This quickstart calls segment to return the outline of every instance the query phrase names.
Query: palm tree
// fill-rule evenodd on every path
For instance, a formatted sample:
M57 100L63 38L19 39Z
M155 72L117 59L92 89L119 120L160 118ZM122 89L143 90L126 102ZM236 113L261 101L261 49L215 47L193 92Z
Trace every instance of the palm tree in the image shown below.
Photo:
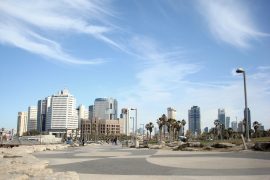
M161 133L163 124L161 120L159 119L157 119L157 122L159 130L160 138L160 143L161 141Z
M175 138L177 138L179 136L180 130L182 127L182 123L179 119L178 121L176 121L174 125L175 131Z
M255 132L255 137L257 137L258 133L258 129L260 125L258 121L254 121L253 123L253 127Z
M145 126L147 133L147 141L148 139L148 134L149 126L151 125L147 124Z
M161 139L161 134L162 128L163 126L164 134L164 140L165 138L165 128L167 120L167 118L165 114L164 114L158 119L158 123L160 130L160 141Z
M186 125L186 121L183 119L182 118L181 124L183 128L182 136L183 135L184 137L184 126Z
M149 124L150 140L151 140L151 134L154 127L154 125L151 121Z
M168 119L167 124L169 136L170 143L171 142L171 138L172 128L173 124L177 121L174 119L170 118L171 119Z
M228 128L229 139L231 139L232 138L233 130L232 128Z
M221 137L221 130L220 132L221 128L221 126L220 128L221 124L219 120L215 120L214 123L216 130L216 138L219 139L217 138Z

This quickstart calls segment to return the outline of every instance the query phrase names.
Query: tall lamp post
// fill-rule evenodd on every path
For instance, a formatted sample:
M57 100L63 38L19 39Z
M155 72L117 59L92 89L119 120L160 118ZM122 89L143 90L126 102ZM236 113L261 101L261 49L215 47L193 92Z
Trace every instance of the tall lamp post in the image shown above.
M135 117L136 115L135 124L135 147L138 147L137 136L137 108L131 108L131 110L135 110Z
M246 132L246 141L250 141L249 136L249 118L248 114L247 99L246 84L246 79L245 72L243 68L238 68L236 71L236 73L242 73L243 75L244 84L244 88L245 104L245 108L244 112L245 110L246 128L245 126Z

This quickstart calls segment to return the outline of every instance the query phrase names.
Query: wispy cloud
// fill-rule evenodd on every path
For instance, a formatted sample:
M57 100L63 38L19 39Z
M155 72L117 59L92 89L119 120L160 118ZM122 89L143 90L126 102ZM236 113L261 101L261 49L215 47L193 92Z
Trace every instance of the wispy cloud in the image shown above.
M217 112L218 108L225 108L227 116L230 116L233 121L237 115L238 120L242 120L243 116L244 99L243 88L243 81L242 76L231 73L231 78L225 80L220 77L220 81L212 82L205 80L199 82L192 80L194 76L200 76L202 65L197 63L193 63L188 57L188 53L182 48L173 49L164 47L152 39L140 36L136 36L130 43L134 45L134 50L143 60L137 70L135 82L124 90L122 89L118 96L123 104L123 106L131 106L136 105L140 111L138 116L140 121L153 122L163 113L166 113L166 107L173 106L177 111L177 119L188 118L188 109L195 104L201 107L202 119L202 129L206 126L213 127L213 122L217 117ZM247 72L248 102L252 115L252 121L256 120L266 125L269 119L263 115L268 111L270 94L270 81L266 78L270 76L269 67L259 67L251 70L256 73ZM228 75L230 74L230 70L228 70Z
M136 36L131 40L131 44L133 45L135 53L140 55L140 56L144 61L141 63L140 70L136 75L138 82L138 92L142 93L142 97L154 98L159 97L159 99L166 98L170 95L171 91L178 88L177 84L182 81L189 75L193 74L199 71L201 67L199 64L188 63L185 57L185 50L181 48L171 49L166 48L162 48L158 43L153 40L146 37Z
M74 34L84 34L102 41L113 46L120 47L116 42L106 36L106 33L111 32L114 27L109 21L107 17L114 17L114 13L110 7L110 3L102 1L93 1L81 0L65 1L67 0L52 1L49 3L45 1L20 1L14 0L12 1L2 1L0 4L0 42L3 44L8 44L25 50L37 54L48 57L52 59L68 63L83 64L94 64L103 62L103 60L99 59L84 60L73 57L62 49L62 45L49 35L54 33L57 34L67 33Z
M176 97L179 98L178 93L182 93L184 89L183 85L192 74L199 72L202 67L199 63L194 63L188 62L188 53L182 48L174 48L164 47L154 40L144 36L134 36L129 43L131 48L138 57L139 64L136 69L135 82L124 90L122 89L119 93L122 103L126 106L131 106L136 105L140 111L138 115L141 121L150 121L155 122L155 118L158 118L159 114L166 113L166 107L176 105ZM182 101L180 97L179 102Z
M202 0L198 0L198 8L201 14L206 20L208 24L209 28L211 32L217 40L220 40L238 48L250 48L252 40L256 40L269 35L258 30L250 13L246 5L240 1L226 0L207 0L209 1Z

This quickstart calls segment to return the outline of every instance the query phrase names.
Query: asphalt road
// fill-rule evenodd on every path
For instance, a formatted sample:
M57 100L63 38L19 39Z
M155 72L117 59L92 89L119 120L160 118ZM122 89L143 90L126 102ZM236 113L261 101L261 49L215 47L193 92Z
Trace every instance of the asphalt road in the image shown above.
M270 152L255 152L251 151L231 152L190 152L178 151L158 150L121 148L121 146L105 145L91 145L87 146L74 148L69 148L63 151L52 151L40 152L33 155L40 159L44 159L49 161L49 168L51 168L55 171L75 171L79 174L81 179L86 179L91 176L101 179L105 179L109 178L114 179L135 179L139 178L148 179L177 179L182 176L182 179L209 179L209 177L225 179L270 179Z

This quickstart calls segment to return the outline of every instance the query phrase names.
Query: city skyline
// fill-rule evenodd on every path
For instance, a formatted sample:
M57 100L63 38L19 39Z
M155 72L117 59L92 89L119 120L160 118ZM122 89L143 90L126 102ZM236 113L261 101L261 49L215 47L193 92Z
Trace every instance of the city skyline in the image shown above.
M73 1L69 3L63 0L52 2L41 1L37 3L30 1L20 2L14 1L0 2L0 51L1 55L0 74L1 89L0 93L1 105L0 126L7 128L16 128L18 111L26 112L28 106L37 105L37 101L61 89L67 88L76 96L77 104L91 105L97 97L113 97L119 101L118 107L138 108L138 123L155 122L162 114L166 114L167 107L174 107L177 112L176 119L188 119L188 109L193 106L199 106L201 113L201 127L212 127L217 115L217 110L220 106L226 110L226 116L230 116L232 122L236 116L240 122L244 117L244 110L243 77L235 72L235 68L242 67L246 70L248 105L253 121L257 121L263 124L266 130L270 128L268 113L270 104L269 81L270 72L269 51L270 39L269 12L270 2L263 0L259 0L255 2L239 1L205 1L201 0L183 1L148 1L142 2L132 1L128 2L118 1Z

